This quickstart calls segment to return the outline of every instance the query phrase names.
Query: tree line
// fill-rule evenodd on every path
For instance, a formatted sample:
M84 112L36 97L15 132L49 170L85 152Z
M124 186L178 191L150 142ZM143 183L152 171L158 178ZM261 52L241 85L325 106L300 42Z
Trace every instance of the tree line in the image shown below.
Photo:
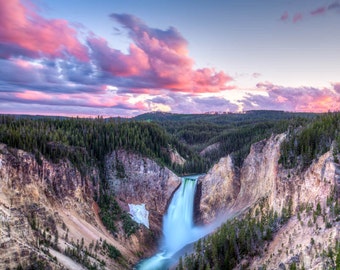
M281 145L281 154L280 163L286 168L293 168L298 166L302 169L307 168L312 162L312 161L328 151L332 148L335 161L339 162L337 156L339 154L340 138L340 113L328 113L318 117L306 125L297 129L290 128L288 131L287 140Z
M6 115L0 115L0 142L7 144L10 147L21 149L35 154L38 161L41 155L56 163L60 159L66 158L83 171L86 166L93 164L102 166L105 156L115 150L119 149L123 149L137 153L155 160L161 164L174 170L178 173L186 174L193 173L200 173L205 170L204 163L201 158L187 147L179 142L158 125L154 123L131 121L126 121L119 119L107 119L99 118L93 119L71 118L56 118L44 117L40 118L28 117L17 117ZM169 148L175 149L188 161L188 165L180 166L173 164L170 159ZM192 164L198 162L195 166Z
M208 168L212 167L220 158L230 154L236 166L241 167L244 160L250 151L251 144L267 138L274 134L278 134L284 132L289 128L294 129L300 126L304 126L315 118L317 114L307 113L291 113L280 111L263 111L250 111L246 113L232 114L176 114L156 112L144 114L136 117L136 120L156 123L162 127L170 134L183 144L187 146L199 155L205 148L211 145L216 145L218 146L200 156L202 156Z

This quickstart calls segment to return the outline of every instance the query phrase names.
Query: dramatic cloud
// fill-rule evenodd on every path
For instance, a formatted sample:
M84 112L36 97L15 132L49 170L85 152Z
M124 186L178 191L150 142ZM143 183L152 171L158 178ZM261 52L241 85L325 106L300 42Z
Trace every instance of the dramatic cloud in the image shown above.
M20 58L16 59L0 59L0 66L7 67L0 70L0 79L1 85L0 92L10 90L14 92L20 91L23 89L31 88L37 91L68 94L77 93L91 93L95 94L103 91L97 83L97 79L91 78L91 73L87 64L79 65L75 64L75 62L55 61L49 61L43 60L39 62L25 60Z
M194 59L189 56L187 41L176 28L170 27L165 30L150 27L137 17L126 14L111 14L113 27L131 41L125 52L112 47L107 40L92 33L82 33L83 39L78 39L79 29L72 27L68 21L60 19L46 19L37 11L36 7L27 0L0 1L0 113L26 113L70 115L119 115L132 116L143 112L157 110L185 113L200 113L210 111L238 111L240 103L244 109L280 109L292 111L323 111L339 109L340 83L335 83L332 88L319 89L307 87L290 88L268 84L259 84L257 93L262 91L264 95L250 94L236 104L228 100L228 90L237 88L231 85L233 79L224 72L205 67L196 68ZM298 22L303 18L338 10L340 6L337 1L327 6L314 9L308 14L298 13L292 16L286 12L281 16L281 20ZM254 72L248 76L257 79L262 75Z
M130 55L126 55L117 50L109 48L109 47L105 39L99 38L88 38L88 43L93 52L92 55L98 65L102 71L107 72L114 76L127 77L141 75L150 68L147 56L144 51L137 47L133 44L130 45L129 51Z
M233 79L222 72L217 72L210 68L194 69L194 60L188 56L188 43L176 29L172 27L166 30L151 28L138 18L128 14L111 14L111 18L127 30L131 43L126 54L109 46L108 41L90 32L85 39L85 45L78 38L79 30L71 26L66 20L58 19L47 19L40 15L35 6L27 0L0 1L0 71L0 96L1 112L12 112L18 103L27 108L26 104L34 104L34 108L41 108L36 112L46 113L45 106L59 107L71 112L76 111L70 107L87 108L90 114L94 112L93 108L97 108L101 113L110 114L123 113L129 115L149 110L173 110L177 104L168 105L150 101L172 93L189 93L197 98L200 93L213 93L232 88L228 84ZM206 107L201 103L201 109Z
M124 80L121 79L117 81L118 86L140 89L148 88L161 90L166 89L177 92L203 93L210 92L216 92L233 88L225 85L233 79L223 72L217 72L211 68L193 69L194 61L188 55L187 46L187 42L175 28L171 27L167 30L154 29L149 27L141 20L131 15L123 14L113 14L110 16L128 30L129 35L133 42L130 46L128 54L124 54L119 51L110 48L105 40L95 37L89 38L88 43L92 51L92 57L103 72L109 73L112 77L124 77Z
M259 83L257 87L265 91L266 95L250 94L242 101L245 110L260 109L267 109L291 111L310 112L327 112L328 110L335 111L340 110L340 94L337 88L337 85L334 85L334 89L324 88L320 89L311 87L292 88L274 85L269 83Z
M67 55L71 55L83 61L88 61L87 48L78 41L76 30L70 27L67 21L63 20L47 20L42 17L30 6L26 6L18 0L12 0L10 1L0 1L0 57L7 58L14 55L23 55L37 58L42 56L53 57L64 57Z

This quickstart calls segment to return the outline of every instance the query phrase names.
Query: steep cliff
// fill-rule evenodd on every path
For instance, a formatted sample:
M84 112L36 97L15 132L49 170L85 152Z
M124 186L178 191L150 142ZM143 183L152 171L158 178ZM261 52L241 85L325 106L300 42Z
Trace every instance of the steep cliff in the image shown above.
M336 169L338 166L334 161L333 155L330 151L315 160L307 170L301 173L296 170L287 170L280 168L274 183L275 188L271 192L269 196L269 207L281 213L282 208L290 204L292 211L291 216L286 225L279 230L275 235L273 241L268 245L266 253L252 262L252 267L256 268L262 265L265 265L270 268L277 268L279 265L289 267L293 262L306 269L331 269L335 267L333 259L329 255L329 250L334 250L336 242L340 240L339 229L340 231L340 218L335 216L334 207L339 198L335 190L337 185L336 181L339 173Z
M275 182L278 172L278 162L280 155L280 144L284 138L284 135L273 136L268 140L261 141L252 145L249 154L240 169L235 167L230 156L223 158L216 164L209 171L203 178L200 178L199 184L201 190L199 208L199 219L204 223L209 223L215 219L221 214L232 213L236 213L241 211L252 205L259 199L270 194L275 188Z
M136 256L124 245L116 241L104 228L98 216L98 207L92 198L96 187L92 186L92 179L99 176L96 169L92 169L92 175L82 176L78 170L68 161L61 161L56 164L50 162L41 157L39 164L33 155L23 151L9 148L1 143L0 148L0 220L1 224L0 231L0 250L1 254L0 269L14 268L20 265L24 267L31 266L37 269L63 269L67 268L82 269L81 264L88 266L101 265L105 264L107 269L124 269L123 265L131 262L120 263L109 257L106 248L108 244L120 249L123 258L131 258L131 260L137 260ZM86 249L88 254L84 255Z
M94 193L98 193L99 172L96 167L88 168L88 175L83 175L67 160L62 160L57 163L53 163L42 157L37 158L32 154L0 144L0 269L32 266L36 269L83 269L94 267L102 269L128 269L139 260L141 255L148 255L155 247L157 237L160 233L161 218L165 211L170 197L179 184L179 178L165 168L161 168L154 162L149 159L122 151L114 152L106 158L106 170L113 192L124 210L128 211L127 203L139 204L144 202L150 214L150 230L142 227L133 236L126 236L121 228L113 235L106 230L99 216L100 209L93 199ZM146 242L151 247L145 246Z
M216 164L213 167L204 177L200 177L197 186L197 196L200 196L199 210L195 211L196 217L196 223L211 223L217 216L222 214L233 206L240 190L240 183L234 168L231 157L229 156L223 158Z
M154 161L136 154L127 152L123 150L111 152L106 159L106 174L111 188L119 204L124 210L129 211L128 204L137 204L135 205L145 204L145 208L149 213L150 230L160 237L161 232L162 218L165 212L170 199L174 192L181 183L181 179L178 177L166 167L161 167Z
M278 228L273 238L260 256L244 261L242 265L254 269L265 266L271 269L285 269L294 263L306 269L325 269L335 264L327 254L334 251L336 241L339 241L340 218L336 216L336 209L339 198L337 193L339 174L339 164L334 162L332 151L326 153L313 162L309 168L303 171L299 168L285 169L279 164L280 152L280 146L286 136L282 134L252 145L250 152L239 171L239 175L234 172L238 170L225 158L215 165L200 182L202 191L200 195L200 218L207 223L216 218L220 212L235 216L243 213L248 209L257 209L252 215L259 215L264 211L272 210L281 215L285 215L288 219L283 227Z
M240 211L252 205L261 198L268 196L276 191L276 182L279 169L278 161L280 156L280 145L285 137L285 135L281 134L276 136L272 136L270 139L261 141L252 145L249 154L245 160L240 171L240 176L239 180L241 185L240 192L231 211L236 212Z

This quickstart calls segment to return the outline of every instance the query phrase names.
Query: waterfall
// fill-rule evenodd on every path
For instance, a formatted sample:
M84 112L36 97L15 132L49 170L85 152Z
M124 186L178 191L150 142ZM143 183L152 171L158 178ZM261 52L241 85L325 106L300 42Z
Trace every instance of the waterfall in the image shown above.
M197 180L198 176L193 176L191 177L186 177L182 178L182 182L180 187L175 193L168 208L167 212L163 219L163 238L160 249L160 252L148 259L141 262L137 267L138 270L161 270L166 269L172 262L173 256L184 247L188 244L197 240L205 235L203 228L194 227L193 220L194 200Z
M191 231L193 228L193 206L194 201L196 185L196 179L184 178L181 185L179 189L175 194L168 209L167 213L164 217L163 222L163 230L164 236L163 249L169 252L175 252L190 242Z

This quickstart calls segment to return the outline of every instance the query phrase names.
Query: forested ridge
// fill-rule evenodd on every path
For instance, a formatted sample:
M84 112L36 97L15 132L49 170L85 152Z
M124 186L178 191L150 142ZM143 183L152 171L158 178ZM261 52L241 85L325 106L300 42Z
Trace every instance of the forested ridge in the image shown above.
M340 113L328 113L317 117L314 121L312 121L303 127L296 129L291 128L288 130L287 139L281 146L281 156L280 163L282 163L285 168L293 168L298 166L303 169L310 165L314 159L328 151L332 148L335 159L337 159L337 154L339 153L340 139Z
M194 173L204 171L202 159L188 148L166 133L161 127L154 123L120 120L122 119L107 119L99 118L93 119L71 118L56 118L44 117L40 118L28 117L17 117L5 115L0 115L0 142L6 144L11 147L21 149L35 154L38 161L39 161L40 154L56 163L61 158L67 158L83 172L87 165L96 164L94 165L102 166L105 156L114 150L123 149L137 153L155 160L161 164L169 167L178 172L185 173ZM173 148L177 150L181 156L185 157L189 162L183 167L174 166L171 162L168 150ZM192 164L196 164L195 168Z
M222 157L231 154L235 165L239 168L242 164L249 151L251 144L267 138L274 134L284 133L288 128L293 129L305 125L317 116L316 114L308 113L292 113L280 111L259 111L250 111L246 113L230 114L175 114L158 112L145 114L135 117L136 120L151 122L157 123L181 142L203 157L209 168ZM203 154L202 151L213 144L217 146Z
M55 162L63 158L67 158L79 168L81 172L85 174L86 166L93 164L101 166L106 155L114 150L123 149L141 154L155 160L160 164L168 167L180 175L199 173L205 172L222 157L231 154L237 167L241 166L244 159L249 152L251 144L279 133L285 132L288 128L292 130L311 121L316 114L289 113L277 111L253 111L245 114L199 115L192 115L161 113L150 113L138 116L132 119L116 118L104 119L100 117L92 119L56 117L13 116L7 115L0 115L0 142L4 143L11 147L22 149L35 154L38 161L41 154ZM186 161L184 165L175 164L171 162L169 153L172 149L177 151ZM205 153L201 153L205 148L214 144L218 146Z

